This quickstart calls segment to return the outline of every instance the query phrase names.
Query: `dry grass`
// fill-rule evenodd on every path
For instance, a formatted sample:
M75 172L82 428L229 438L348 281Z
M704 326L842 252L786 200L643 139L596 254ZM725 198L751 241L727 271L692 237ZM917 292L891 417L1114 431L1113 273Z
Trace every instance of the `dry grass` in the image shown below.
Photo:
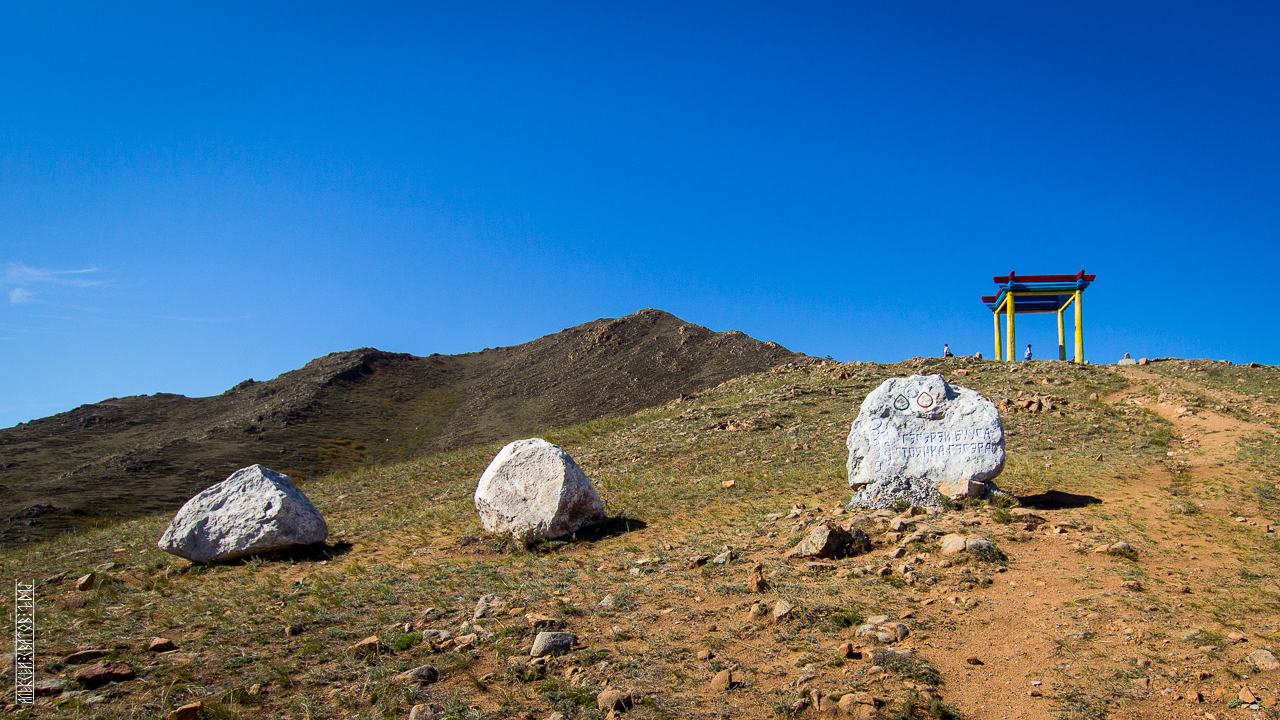
M811 688L795 682L813 665L828 694L866 691L891 698L886 717L955 717L955 708L927 694L944 688L948 672L929 655L965 617L920 606L925 598L970 597L1005 569L999 556L943 571L931 559L918 564L915 585L874 573L890 559L883 555L839 561L840 572L806 572L779 556L809 525L846 501L844 437L864 395L887 377L936 371L997 401L1035 394L1057 397L1061 415L1007 412L1009 462L999 484L1023 498L1052 491L1099 497L1122 490L1140 473L1163 462L1174 437L1167 422L1141 407L1090 400L1122 390L1127 381L1104 368L1050 363L1008 365L967 360L918 359L894 365L809 362L735 380L682 403L548 433L544 437L566 448L592 477L614 521L602 530L528 549L481 533L471 501L476 480L499 446L489 445L313 480L304 489L330 522L327 549L203 568L160 552L154 546L169 518L146 517L0 553L6 578L64 577L40 587L40 656L46 676L70 671L56 660L81 647L105 647L139 673L136 680L95 690L75 689L41 707L41 717L155 718L184 703L202 700L210 717L403 717L414 703L436 703L454 717L502 718L560 710L575 718L603 718L592 697L604 685L646 690L646 699L627 714L636 718L753 717L787 713ZM870 663L838 657L833 651L866 616L914 611L915 660L881 663L883 674L869 674ZM1193 600L1221 625L1239 613L1277 614L1274 572L1229 577ZM522 618L526 611L558 618L583 640L579 648L539 669L509 661L526 657L534 635ZM1096 526L1081 542L1155 536L1145 516L1118 506L1092 505L1055 514ZM956 507L953 522L980 522L1005 553L1024 555L1033 538L1002 508ZM484 641L475 651L443 651L427 630L468 633L475 600L485 594L501 594L516 612L476 621ZM1091 701L1114 679L1100 674L1086 689L1064 689L1057 702L1065 717L1094 717L1113 701ZM424 663L441 670L441 682L420 688L394 684L393 675ZM1262 474L1275 472L1274 437L1242 449ZM345 648L374 634L396 650L372 659L353 657ZM719 668L739 668L742 684L726 696L709 691L708 681ZM688 557L715 554L727 545L743 558L728 565L687 569ZM746 567L763 560L772 589L764 596L745 591ZM778 625L750 608L782 599L796 609ZM1213 521L1226 539L1244 531L1201 514L1175 514L1192 529ZM1256 532L1224 547L1276 558L1275 547L1256 549ZM172 637L180 650L159 655L146 653L146 641L155 636ZM1146 578L1137 563L1117 558L1115 577ZM83 594L71 588L73 579L96 569L98 581ZM1067 640L1062 653L1075 657L1091 643ZM808 509L798 517L778 517L797 502ZM1259 502L1273 503L1276 495L1263 488ZM696 659L700 649L716 653L709 662ZM1163 517L1174 498L1162 495Z

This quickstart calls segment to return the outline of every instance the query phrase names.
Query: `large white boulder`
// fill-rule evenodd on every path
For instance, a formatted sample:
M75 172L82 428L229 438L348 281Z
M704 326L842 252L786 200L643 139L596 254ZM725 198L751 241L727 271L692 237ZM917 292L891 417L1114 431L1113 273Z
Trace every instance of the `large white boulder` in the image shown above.
M257 464L236 471L224 481L208 488L187 502L178 512L158 543L159 549L200 563L219 562L258 553L320 542L326 540L328 529L325 520L304 493L284 475Z
M490 532L509 535L523 542L564 536L605 519L604 508L590 481L573 459L560 447L538 438L514 441L503 448L484 471L475 493L475 504L484 528Z
M996 406L973 390L948 384L939 374L888 379L866 397L847 439L849 482L854 491L851 506L886 508L900 501L919 506L939 504L941 498L984 497L997 490L991 481L1003 470L1005 457L1003 424Z

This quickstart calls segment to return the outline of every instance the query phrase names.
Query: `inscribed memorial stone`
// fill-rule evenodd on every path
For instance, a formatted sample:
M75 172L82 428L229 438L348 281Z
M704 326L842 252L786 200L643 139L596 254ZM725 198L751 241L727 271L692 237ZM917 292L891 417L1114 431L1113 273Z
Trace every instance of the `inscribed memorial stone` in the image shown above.
M1005 458L1003 426L996 406L971 389L949 385L939 374L888 379L866 397L847 439L849 484L855 491L850 504L855 507L884 508L903 501L919 506L939 504L941 497L984 497L997 490L991 482L1002 471Z

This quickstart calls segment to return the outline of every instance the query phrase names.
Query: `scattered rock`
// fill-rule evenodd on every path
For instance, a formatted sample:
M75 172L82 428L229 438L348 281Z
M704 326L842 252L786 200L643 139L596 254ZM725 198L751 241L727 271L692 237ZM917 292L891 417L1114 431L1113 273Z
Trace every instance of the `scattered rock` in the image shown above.
M63 572L47 577L41 581L40 585L55 585L60 583L65 580L69 573L68 571L63 571Z
M1134 552L1131 547L1127 542L1121 541L1110 545L1106 551L1110 554L1129 554Z
M1144 588L1143 584L1138 580L1122 581L1121 586L1125 589L1136 591L1142 591Z
M483 473L473 498L484 528L489 532L506 534L522 542L560 537L597 523L605 518L604 507L589 479L573 459L561 448L539 438L514 441L502 448Z
M110 682L118 682L132 680L135 676L134 672L130 666L120 661L103 660L93 665L82 668L73 674L73 679L90 688L94 688Z
M51 697L61 695L67 688L67 681L61 678L54 678L37 681L34 685L34 695L37 697Z
M793 606L785 600L778 600L775 604L772 610L772 618L775 623L780 622L790 615L793 610Z
M407 684L430 684L436 682L439 678L439 672L433 666L427 665L423 665L395 676L395 681Z
M734 687L735 679L731 670L725 669L716 674L711 681L711 690L718 692L725 692Z
M303 631L302 626L290 625L285 626L283 631L285 636L288 637L296 636L300 635Z
M902 622L891 622L888 616L881 615L868 617L865 623L855 631L855 636L872 639L882 644L891 644L905 639L910 633L909 628Z
M1280 669L1280 663L1270 651L1260 649L1249 653L1246 659L1256 667L1260 671L1270 671Z
M284 475L257 464L236 471L226 479L193 497L179 510L158 543L160 550L200 563L220 562L258 553L323 542L329 532L325 520L307 497Z
M969 656L965 661L968 665L980 666L985 664L981 659L976 656Z
M409 716L409 720L438 720L444 716L444 708L440 706L432 704L415 704L411 709Z
M995 548L993 543L987 538L980 536L969 536L953 533L942 537L940 544L942 553L950 555L965 552L973 554L985 554L993 552Z
M167 720L198 720L203 707L202 702L197 701L180 707L173 710L166 716Z
M736 558L734 554L730 549L725 549L725 550L711 559L711 563L719 565L726 565Z
M88 649L78 651L67 656L63 659L63 663L69 665L77 665L95 661L108 655L111 651L107 649Z
M835 558L852 556L871 551L871 539L859 528L851 532L842 528L833 521L818 523L810 532L808 536L786 555L791 558L802 557Z
M920 506L941 505L941 497L984 497L992 492L991 481L1002 471L1005 456L1003 427L997 407L973 390L948 384L939 374L888 379L866 397L852 426L846 444L849 451L847 466L850 486L855 490L850 506L885 509L898 501Z
M697 659L701 661L705 661L711 659L715 657L715 653L713 651L704 649L697 653Z
M767 589L768 584L764 577L762 564L756 563L751 569L748 581L748 587L751 592L759 593L763 592Z
M502 596L489 594L480 597L477 601L473 614L472 619L477 620L488 617L501 611L506 608L507 602Z
M836 570L836 565L832 563L822 562L807 562L802 566L802 570L806 572L828 572Z
M348 647L347 650L351 655L362 658L376 657L384 652L387 648L376 635L366 638Z
M560 628L564 626L564 622L544 615L531 613L525 615L525 619L530 628L538 630L548 630Z
M578 639L575 634L564 632L550 632L544 631L537 634L531 652L531 656L536 658L561 653L569 652Z
M633 692L609 688L602 691L597 695L597 706L600 711L624 711L630 708L637 700Z
M148 651L158 653L171 651L179 648L171 639L157 637L151 639L147 647Z
M95 572L91 572L75 580L74 586L77 591L84 592L92 589L96 576Z
M691 569L695 569L704 566L709 560L711 556L701 555L700 556L696 556L688 558L688 567Z

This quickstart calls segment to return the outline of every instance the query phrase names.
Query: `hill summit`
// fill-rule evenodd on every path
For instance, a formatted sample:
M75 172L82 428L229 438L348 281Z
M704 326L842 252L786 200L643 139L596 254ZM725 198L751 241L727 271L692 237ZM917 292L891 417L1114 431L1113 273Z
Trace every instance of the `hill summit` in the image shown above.
M596 320L519 345L457 355L414 356L368 348L329 354L267 382L247 380L215 397L191 398L174 394L113 398L0 431L0 465L5 475L0 497L0 546L51 537L92 516L122 516L174 510L195 493L247 465L261 462L300 481L342 470L535 434L607 417L628 415L800 357L776 343L758 341L738 331L715 332L654 308L621 318Z

